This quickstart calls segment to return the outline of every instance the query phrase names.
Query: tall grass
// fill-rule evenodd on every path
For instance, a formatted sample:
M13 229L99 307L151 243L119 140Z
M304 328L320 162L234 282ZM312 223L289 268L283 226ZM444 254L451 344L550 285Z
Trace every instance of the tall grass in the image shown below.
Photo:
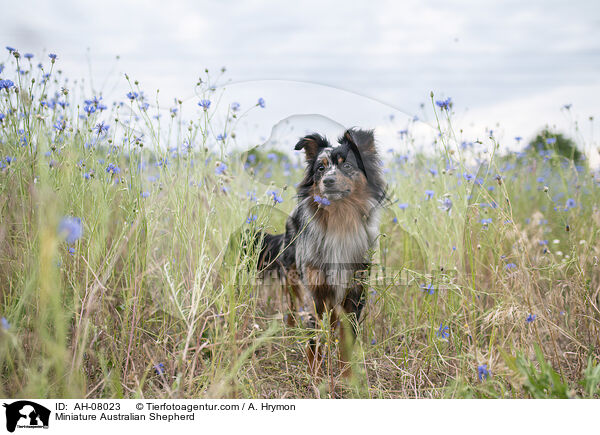
M219 96L209 75L197 88L199 106L185 116L179 101L161 118L134 81L129 95L111 105L55 72L53 60L40 67L13 52L2 72L0 96L0 279L2 324L0 328L1 395L13 397L320 397L598 397L599 369L599 175L555 154L501 154L493 137L481 145L468 143L452 131L451 106L435 107L440 133L435 154L385 154L390 201L383 213L379 242L373 252L375 265L367 283L367 302L353 354L354 377L342 381L336 359L337 338L324 323L315 330L286 326L286 299L278 287L262 281L255 273L256 252L241 249L254 230L281 231L285 217L294 207L294 184L301 178L302 162L295 157L258 150L243 154L233 148L236 122L244 115L232 104L223 119L217 119ZM322 374L310 376L304 357L305 343L315 333L327 350ZM398 140L410 142L410 131ZM273 191L284 201L275 203ZM260 110L261 102L249 110Z

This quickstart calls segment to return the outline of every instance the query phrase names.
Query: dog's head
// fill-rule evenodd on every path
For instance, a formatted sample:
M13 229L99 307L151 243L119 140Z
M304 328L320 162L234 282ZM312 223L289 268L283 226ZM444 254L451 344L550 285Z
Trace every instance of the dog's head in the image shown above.
M379 200L383 197L384 187L381 175L381 163L376 150L373 132L353 129L348 129L338 140L337 146L332 146L325 137L318 134L314 134L303 137L294 148L305 151L307 165L304 179L299 188L299 194L301 198L313 195L318 195L332 202L338 201L357 196L363 196Z

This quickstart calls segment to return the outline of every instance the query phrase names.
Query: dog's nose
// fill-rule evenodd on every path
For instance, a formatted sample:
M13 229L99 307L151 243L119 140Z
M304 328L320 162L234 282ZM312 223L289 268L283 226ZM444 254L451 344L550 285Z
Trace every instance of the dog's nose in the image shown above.
M327 187L331 187L335 182L335 178L333 177L328 177L323 179L323 184Z

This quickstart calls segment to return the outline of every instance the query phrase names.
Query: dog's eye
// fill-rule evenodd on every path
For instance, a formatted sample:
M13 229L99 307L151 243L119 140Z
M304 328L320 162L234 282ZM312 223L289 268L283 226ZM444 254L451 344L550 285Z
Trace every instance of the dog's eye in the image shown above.
M325 168L324 165L320 165L317 169L318 172L323 172Z

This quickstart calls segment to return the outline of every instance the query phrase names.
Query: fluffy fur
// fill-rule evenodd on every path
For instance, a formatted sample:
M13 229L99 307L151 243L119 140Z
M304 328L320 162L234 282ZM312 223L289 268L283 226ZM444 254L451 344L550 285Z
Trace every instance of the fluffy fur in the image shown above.
M367 269L369 260L368 253L378 234L380 205L385 197L385 184L382 177L381 162L376 149L373 132L349 128L334 147L324 136L316 134L303 137L296 145L295 150L304 150L306 159L305 175L298 188L298 204L287 220L285 233L280 235L265 234L259 260L259 268L277 270L283 278L293 298L308 294L317 317L321 318L324 312L330 311L332 322L337 325L343 314L350 315L352 324L356 325L362 309L364 296L364 287L356 278L359 273ZM314 343L308 353L311 366L316 368L317 352ZM348 329L354 339L356 326L341 331L342 341Z

